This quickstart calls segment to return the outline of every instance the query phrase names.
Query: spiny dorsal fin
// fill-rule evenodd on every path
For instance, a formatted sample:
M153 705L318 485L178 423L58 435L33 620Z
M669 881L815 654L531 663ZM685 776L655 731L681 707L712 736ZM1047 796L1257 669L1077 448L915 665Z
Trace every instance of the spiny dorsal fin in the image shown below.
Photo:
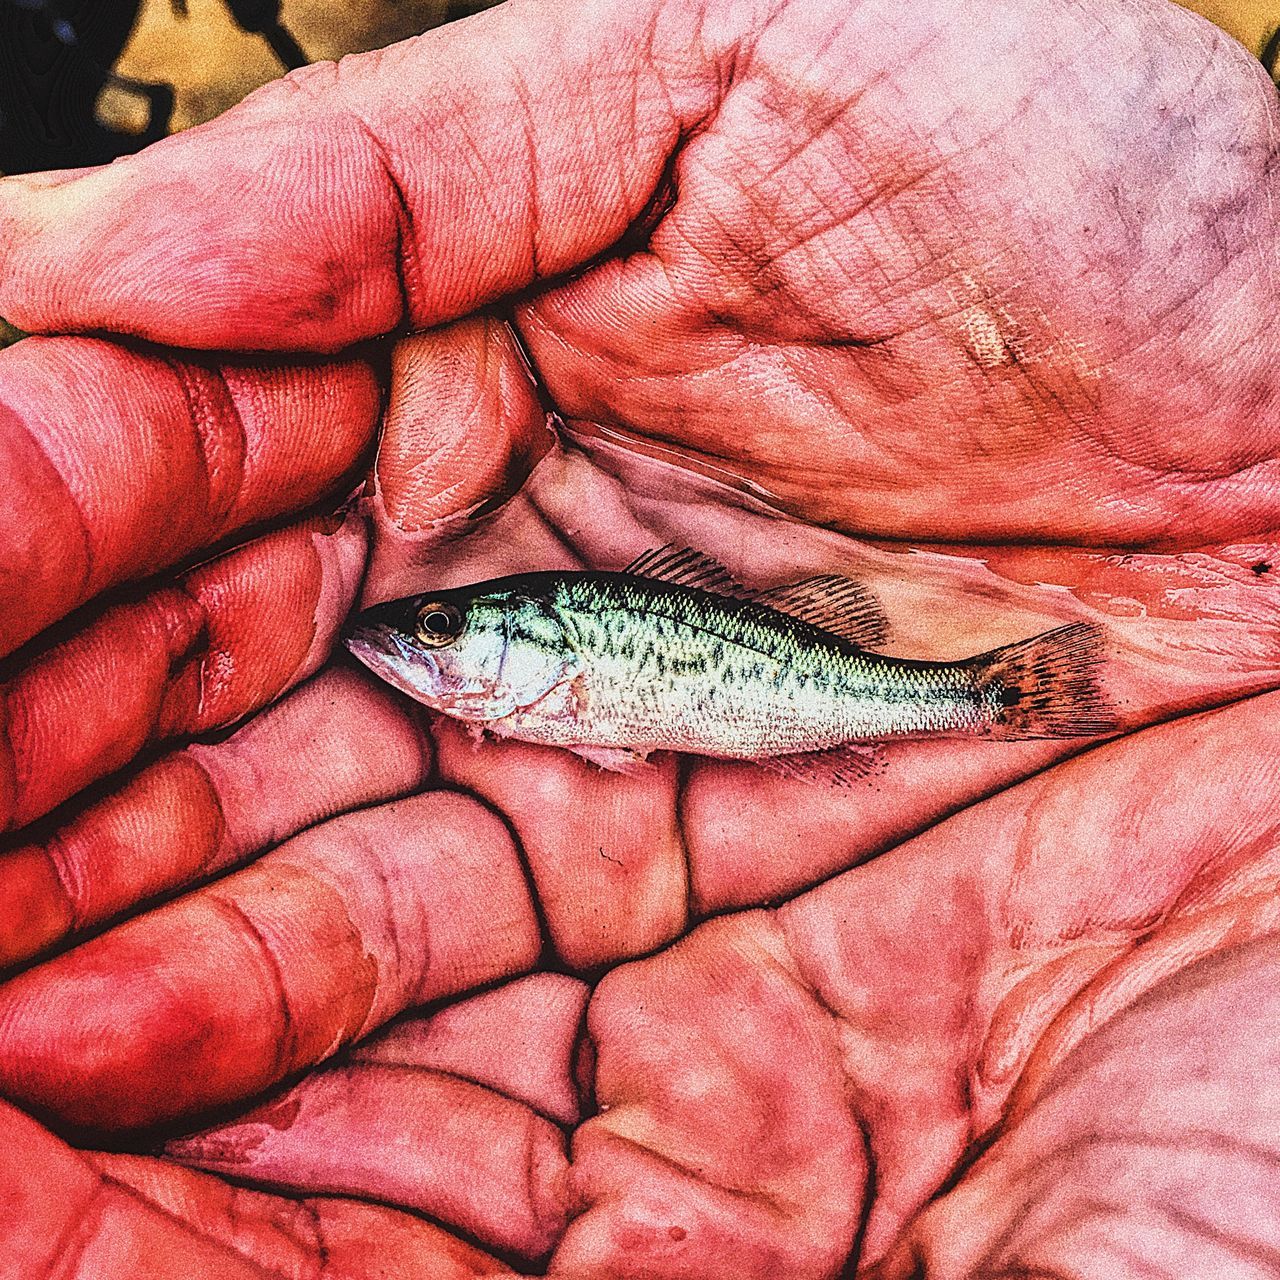
M887 621L879 603L859 584L841 576L828 574L809 578L759 593L754 597L758 602L864 647L876 647L886 639Z
M738 582L726 567L709 555L674 544L666 544L643 553L622 571L628 574L674 583L725 596L742 599L754 599L756 593Z

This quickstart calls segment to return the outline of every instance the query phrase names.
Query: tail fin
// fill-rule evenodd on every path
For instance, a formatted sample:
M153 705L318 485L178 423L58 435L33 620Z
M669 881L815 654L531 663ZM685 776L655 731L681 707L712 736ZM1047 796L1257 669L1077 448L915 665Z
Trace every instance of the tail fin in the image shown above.
M978 674L978 688L996 717L991 736L1010 739L1083 737L1109 734L1117 728L1115 716L1095 677L1102 660L1102 631L1095 624L1076 622L984 654L971 660Z

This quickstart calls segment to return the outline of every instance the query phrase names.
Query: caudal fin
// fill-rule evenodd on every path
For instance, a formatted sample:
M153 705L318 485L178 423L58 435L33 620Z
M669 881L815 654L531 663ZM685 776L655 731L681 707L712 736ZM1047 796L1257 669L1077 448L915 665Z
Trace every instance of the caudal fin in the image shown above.
M1117 728L1115 716L1099 685L1096 675L1103 659L1101 629L1093 624L1076 622L984 654L972 660L985 701L995 714L992 736L1011 739L1085 737L1109 734Z

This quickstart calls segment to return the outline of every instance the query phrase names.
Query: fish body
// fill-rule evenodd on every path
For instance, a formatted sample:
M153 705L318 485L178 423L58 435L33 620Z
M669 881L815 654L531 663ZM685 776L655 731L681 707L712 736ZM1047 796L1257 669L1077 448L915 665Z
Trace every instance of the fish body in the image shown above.
M428 706L502 736L572 749L608 765L662 748L737 759L776 758L907 736L1059 737L1106 732L1111 723L1093 677L1099 656L1096 630L1079 623L961 662L899 660L870 650L885 630L877 604L855 583L829 575L765 592L741 587L721 566L696 552L660 547L620 572L535 572L398 600L362 612L347 644L372 670Z

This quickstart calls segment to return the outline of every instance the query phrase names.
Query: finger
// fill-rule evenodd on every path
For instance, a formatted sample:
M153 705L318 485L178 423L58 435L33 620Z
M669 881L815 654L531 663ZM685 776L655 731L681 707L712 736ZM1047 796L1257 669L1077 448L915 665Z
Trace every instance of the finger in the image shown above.
M268 86L219 119L87 176L39 191L18 180L0 187L0 315L31 331L113 330L184 346L243 349L282 348L334 351L407 320L422 328L468 313L480 304L572 267L611 244L644 206L683 127L712 109L718 76L702 67L685 32L660 30L647 5L620 10L601 3L569 12L537 0L487 14L369 55L313 66ZM199 202L188 199L192 173L208 175Z
M353 1061L432 1069L474 1082L519 1101L560 1124L571 1125L579 1119L581 1106L576 1083L585 1065L581 1057L581 1029L589 990L585 983L561 973L536 973L455 1003L433 1013L404 1019L351 1050Z
M397 344L392 353L391 392L374 470L375 493L367 504L377 534L365 592L372 601L416 590L440 540L456 534L457 521L510 497L553 443L546 414L510 328L490 317L472 317Z
M534 962L542 942L517 853L504 824L473 801L441 793L426 795L347 815L310 829L241 871L103 934L0 985L0 1092L67 1124L103 1130L147 1126L249 1097L367 1033L403 1009L524 971Z
M380 441L375 475L385 517L397 529L410 535L512 493L552 441L533 381L508 327L491 317L473 317L422 336L403 339L392 354L392 392Z
M137 1277L141 1280L182 1277L216 1280L269 1280L275 1273L258 1266L225 1245L207 1238L97 1169L90 1158L71 1149L18 1110L0 1102L0 1127L7 1159L0 1163L0 1278L22 1280L32 1276L93 1277L97 1280Z
M579 1116L575 1083L587 986L565 975L542 973L523 978L428 1014L405 1019L353 1049L347 1064L311 1077L254 1113L166 1145L167 1154L200 1167L301 1193L342 1191L423 1212L492 1246L535 1260L548 1252L563 1230L568 1206L564 1136L552 1121L572 1124ZM361 1151L359 1162L349 1159L352 1148Z
M1280 930L1271 884L1276 810L1273 761L1277 694L1146 731L1047 771L769 913L749 912L705 924L668 951L617 969L598 986L589 1010L600 1110L575 1135L575 1178L588 1208L569 1225L556 1264L608 1270L622 1255L654 1276L680 1275L688 1257L733 1256L736 1275L833 1275L848 1255L871 1264L1002 1117L1029 1115L1075 1048L1168 976L1214 951ZM1259 745L1242 759L1239 741Z
M369 1063L330 1068L314 1075L243 1118L167 1145L166 1154L209 1170L297 1192L326 1192L353 1195L421 1212L490 1246L533 1260L547 1254L563 1230L568 1211L565 1138L560 1129L524 1105L475 1084L422 1068Z
M876 1274L882 1280L964 1275L1135 1274L1134 1258L1151 1274L1219 1276L1262 1274L1274 1258L1278 1244L1274 1192L1280 1122L1280 1042L1276 1036L1280 941L1274 934L1209 957L1163 980L1075 1048L1053 1071L1041 1096L948 1193L924 1211Z
M369 368L351 361L308 367L259 368L193 364L89 339L28 339L0 353L0 473L8 478L7 502L0 520L0 655L107 588L180 562L242 528L310 505L335 487L371 442L380 396Z
M259 1265L272 1277L322 1275L339 1280L468 1280L514 1274L501 1263L423 1219L384 1206L326 1196L297 1200L228 1184L215 1177L152 1158L119 1154L91 1153L86 1158L108 1178L213 1241L222 1242ZM94 1280L112 1280L100 1274Z
M574 1177L585 1211L569 1224L550 1270L588 1275L621 1272L655 1277L724 1274L746 1277L826 1278L840 1273L858 1235L870 1156L846 1084L838 1034L829 1016L797 977L776 925L764 912L707 923L670 950L615 970L598 985L589 1010L589 1030L596 1052L596 1095L601 1111L579 1128L574 1137Z
M42 815L91 782L128 763L144 746L184 734L196 734L229 724L270 701L321 666L355 597L364 561L366 538L362 520L352 517L315 520L263 537L181 576L175 584L157 588L138 600L112 606L71 638L34 654L0 688L6 734L0 738L0 830L16 828Z
M567 1167L562 1133L543 1116L568 1124L578 1119L579 1105L574 1085L587 985L565 975L542 973L522 978L431 1013L402 1020L352 1050L348 1064L312 1077L253 1113L165 1146L167 1153L192 1165L299 1192L340 1191L422 1211L493 1246L535 1259L546 1253L564 1229ZM362 1153L358 1163L349 1158L353 1147Z
M677 762L670 754L639 777L611 774L568 752L515 742L497 745L480 753L464 728L441 718L433 728L443 777L484 797L508 818L521 842L553 947L568 966L583 970L655 949L677 937L686 926L687 880L684 846L676 820Z
M256 1112L167 1145L166 1153L193 1165L301 1193L342 1191L424 1212L495 1247L538 1259L556 1242L565 1222L567 1169L562 1133L543 1116L565 1123L576 1121L580 1107L573 1084L587 986L565 975L542 973L523 978L430 1013L402 1020L353 1049L348 1064L311 1077ZM349 1159L353 1147L362 1152L359 1162Z
M132 907L221 872L261 850L332 814L408 794L426 781L431 769L431 748L403 704L385 688L345 670L329 670L219 744L190 746L161 758L43 840L0 855L0 966L21 962L77 931L102 923Z

